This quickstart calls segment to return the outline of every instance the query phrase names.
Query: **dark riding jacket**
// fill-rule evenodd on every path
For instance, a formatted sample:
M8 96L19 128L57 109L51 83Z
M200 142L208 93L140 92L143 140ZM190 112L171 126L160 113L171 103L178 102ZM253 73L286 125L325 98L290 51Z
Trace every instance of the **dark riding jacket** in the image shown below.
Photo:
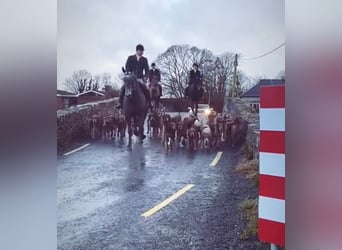
M192 69L190 72L189 86L190 84L201 85L202 83L202 75L200 71L198 69L196 72Z
M158 69L152 70L154 69L150 69L149 74L149 81L152 81L153 77L157 77L157 81L160 81L161 79L160 71Z
M126 70L135 74L137 78L141 78L141 79L148 76L149 69L148 62L147 58L142 56L140 58L138 62L137 57L136 55L132 55L130 56L129 56L126 62Z

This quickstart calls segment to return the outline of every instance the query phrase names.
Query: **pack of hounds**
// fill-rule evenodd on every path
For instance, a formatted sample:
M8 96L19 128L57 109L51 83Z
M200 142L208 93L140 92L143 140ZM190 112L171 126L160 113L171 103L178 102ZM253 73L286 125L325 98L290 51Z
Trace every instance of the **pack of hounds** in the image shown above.
M248 123L243 119L239 117L234 117L226 113L223 114L212 111L207 115L205 120L199 118L190 113L186 116L182 117L179 112L178 115L172 116L166 112L167 110L163 107L159 107L148 113L147 118L147 134L150 139L161 139L162 144L165 149L170 150L185 148L192 151L203 150L219 149L222 143L227 143L234 147L238 144L243 141L246 135L248 127ZM114 140L118 138L122 140L126 137L126 128L125 117L121 112L100 116L95 116L90 120L90 124L92 139Z
M225 113L223 114L212 111L208 115L205 120L195 116L191 113L187 116L183 117L179 114L174 116L167 114L165 109L161 108L149 113L147 121L148 126L147 131L150 138L161 138L162 144L165 148L171 150L177 148L181 148L185 147L189 150L202 150L219 149L222 142L230 143L233 147L244 140L248 127L248 123L240 117L233 117Z

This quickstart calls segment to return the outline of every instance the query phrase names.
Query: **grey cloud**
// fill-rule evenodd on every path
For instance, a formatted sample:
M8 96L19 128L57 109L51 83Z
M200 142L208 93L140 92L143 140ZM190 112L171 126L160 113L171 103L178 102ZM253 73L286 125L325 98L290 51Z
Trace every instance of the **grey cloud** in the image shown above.
M170 46L174 44L190 44L202 48L207 48L217 54L227 51L236 52L251 57L267 52L285 41L284 12L284 1L260 0L231 1L221 0L212 1L198 0L179 0L159 1L153 0L137 1L133 0L119 1L100 0L96 1L84 0L80 1L59 0L58 5L58 83L60 87L65 77L69 76L73 70L84 68L95 74L107 69L114 74L118 74L128 55L134 53L135 45L141 42L146 48L145 54L148 58L150 63ZM249 76L257 74L272 77L285 68L285 54L283 48L263 60L245 63L242 67Z

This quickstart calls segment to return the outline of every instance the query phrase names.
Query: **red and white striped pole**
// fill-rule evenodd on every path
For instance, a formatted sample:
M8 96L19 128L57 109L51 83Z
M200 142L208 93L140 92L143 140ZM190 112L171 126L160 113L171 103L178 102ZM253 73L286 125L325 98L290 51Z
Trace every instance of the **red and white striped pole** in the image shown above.
M258 235L260 240L281 246L285 246L285 85L280 86L269 86L260 88L260 121L259 170L259 182Z

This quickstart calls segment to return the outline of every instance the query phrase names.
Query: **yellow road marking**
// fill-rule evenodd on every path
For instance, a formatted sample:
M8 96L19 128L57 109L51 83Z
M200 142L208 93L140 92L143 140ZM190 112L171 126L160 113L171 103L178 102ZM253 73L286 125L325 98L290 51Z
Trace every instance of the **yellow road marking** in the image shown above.
M152 215L161 209L166 206L179 197L189 190L194 186L193 184L189 184L165 200L161 203L157 205L148 211L142 214L141 216L146 218L147 217Z
M215 167L218 162L220 159L223 153L224 152L219 151L221 152L218 152L216 156L213 161L212 161L210 165L211 167Z
M69 152L68 152L63 155L66 156L78 151L90 145L90 143L89 143L87 144L86 144Z

